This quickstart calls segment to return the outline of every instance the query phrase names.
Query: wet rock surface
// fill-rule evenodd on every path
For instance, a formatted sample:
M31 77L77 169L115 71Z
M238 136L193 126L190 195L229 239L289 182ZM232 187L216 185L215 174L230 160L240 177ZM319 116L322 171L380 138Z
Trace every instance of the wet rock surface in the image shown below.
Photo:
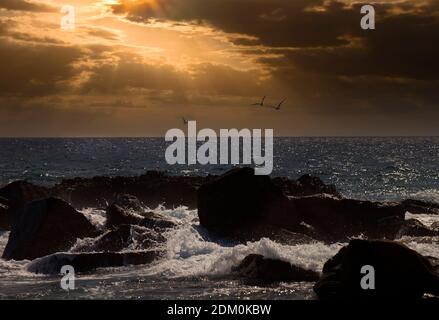
M2 258L17 260L30 259L30 260L56 252L68 250L74 244L78 238L81 238L95 235L97 232L95 228L81 213L77 211L64 201L56 198L49 198L41 200L37 200L29 203L16 212L7 244L4 250Z
M319 274L313 271L304 269L298 266L293 265L285 261L267 258L261 255L255 254L247 255L240 264L232 268L232 270L239 278L256 283L265 284L276 282L300 282L302 281L313 282L319 279Z
M252 168L236 168L220 176L193 177L169 176L161 172L150 171L139 177L94 178L65 180L52 188L39 187L23 181L18 181L0 189L0 228L11 230L8 243L3 254L4 259L35 259L28 267L33 272L50 274L58 273L63 264L73 265L78 272L86 272L97 268L116 267L127 265L148 264L164 256L166 240L166 232L179 226L178 221L148 209L162 204L169 208L183 205L198 209L200 228L209 235L242 243L268 238L280 244L295 246L321 241L332 243L358 236L371 239L393 239L405 236L422 237L438 236L439 224L427 226L415 219L404 220L406 211L416 214L436 214L439 205L416 200L407 200L399 203L366 201L343 198L332 185L326 185L318 178L306 175L296 180L255 175ZM321 298L393 296L398 297L417 298L426 292L437 294L437 279L434 275L439 265L409 249L394 242L355 240L325 264L322 276L314 288ZM258 255L249 255L234 270L238 278L259 283L270 283L282 281L315 281L318 273L278 260L268 259ZM358 292L356 267L362 263L373 263L386 277L386 282L377 277L382 289L373 295ZM77 209L87 207L105 209L106 223L98 231ZM408 276L412 279L403 285L397 283L397 278ZM392 268L399 269L392 273Z
M240 168L231 171L205 184L199 189L198 198L198 212L201 225L210 231L225 235L231 235L236 234L243 230L255 229L255 234L261 231L260 226L268 226L287 230L296 233L303 233L323 241L334 241L345 240L351 236L363 235L368 237L394 239L404 222L405 212L399 203L383 203L340 198L339 196L324 194L296 197L288 197L283 192L269 177L257 177L250 168ZM271 233L267 232L266 237Z
M321 239L329 241L344 240L351 236L363 235L369 238L379 238L394 239L404 222L405 217L405 213L402 207L396 203L387 203L364 201L352 199L342 199L322 194L324 195L309 196L290 199L293 203L296 214L299 215L299 220L314 227Z
M370 241L357 239L350 242L348 246L344 247L332 258L325 263L320 280L314 285L314 290L319 297L323 299L354 298L394 298L415 299L420 298L426 293L439 295L439 278L433 266L427 258L399 243L388 241ZM372 266L374 270L374 289L364 290L361 285L361 281L365 274L360 272L364 266Z
M320 194L328 194L332 195L336 197L341 197L334 185L329 185L324 183L320 178L307 175L302 175L298 180L294 180L282 177L277 177L272 179L272 182L277 186L281 188L283 192L287 195L294 196L306 196Z
M69 265L73 267L76 272L87 272L98 268L117 267L132 265L142 265L151 263L160 257L164 253L161 251L154 250L152 251L126 252L120 253L109 252L89 253L58 253L34 260L27 267L28 271L40 274L59 274L61 269L65 265Z
M145 209L141 202L134 196L125 194L117 197L116 202L109 206L106 211L107 218L106 225L107 228L113 228L121 225L128 224L141 226L154 229L163 229L174 228L177 224L171 219L157 213L149 211L145 211Z
M401 204L403 206L404 210L409 212L413 214L439 214L439 204L431 202L419 200L409 199L402 201Z
M403 225L399 231L398 236L400 237L404 236L419 237L430 237L439 236L439 230L436 230L434 226L430 227L430 228L426 226L421 222L419 220L413 219L409 219L405 221L404 221Z
M0 197L0 229L9 230L10 228L10 218L8 212L9 207L9 203L7 199Z
M123 250L138 250L153 249L159 247L159 245L165 242L166 238L160 233L154 230L134 225L121 225L116 227L93 239L87 239L84 243L77 246L72 250L75 252L97 252L101 251L106 252L117 252Z
M10 230L12 222L14 219L15 213L23 206L27 203L37 200L47 198L50 194L50 190L44 187L35 185L24 181L16 181L7 185L0 189L0 228Z
M237 229L249 226L267 223L271 225L276 225L274 217L286 216L290 214L290 210L289 201L280 188L273 184L268 176L256 176L253 169L249 168L234 169L219 177L201 186L198 192L198 213L201 225L211 231L226 235L233 234ZM289 229L290 223L285 229ZM292 212L291 217L295 218ZM293 221L298 224L300 221Z
M168 207L184 205L192 208L196 207L196 189L207 179L203 177L169 176L162 172L154 171L148 171L146 174L135 177L97 177L89 179L85 178L80 178L64 180L59 184L52 188L52 193L68 201L78 208L89 207L106 207L108 203L116 201L118 195L123 194L129 194L135 196L144 204L152 208L162 204Z

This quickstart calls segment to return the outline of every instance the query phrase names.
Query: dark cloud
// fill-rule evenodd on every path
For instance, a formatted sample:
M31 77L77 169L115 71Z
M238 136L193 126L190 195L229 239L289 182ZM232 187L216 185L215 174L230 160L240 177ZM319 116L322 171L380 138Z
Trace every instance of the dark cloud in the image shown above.
M157 0L158 4L153 5L149 2L141 2L113 6L114 13L126 13L128 19L147 22L152 18L157 18L181 21L194 21L214 26L226 32L244 34L258 40L239 38L235 40L237 44L250 46L261 44L270 47L290 47L301 49L286 55L296 66L318 72L347 75L355 75L380 74L388 76L403 76L419 78L437 77L439 65L436 61L439 53L439 35L438 0L433 0L421 6L413 1L406 1L395 4L389 3L378 3L374 5L377 13L377 31L365 31L360 28L360 4L351 5L338 1L303 0L299 1L281 0L266 1L262 0L212 0L208 2L201 0ZM401 14L392 14L398 10L406 12ZM359 42L355 48L353 41Z
M104 131L108 135L148 133L142 129L149 116L144 106L159 106L156 116L163 119L175 117L176 107L205 108L197 114L207 121L210 116L219 118L233 126L272 126L284 135L299 130L298 134L401 134L407 133L438 134L439 64L439 0L385 2L375 3L377 18L376 30L363 31L360 27L360 4L342 0L162 0L146 1L124 1L112 7L114 13L125 16L129 20L147 24L154 20L162 20L178 25L209 26L224 33L233 46L226 45L222 57L229 55L251 62L243 70L215 62L201 63L195 58L182 66L167 59L146 58L133 47L123 45L124 29L119 33L93 26L82 27L81 40L94 40L69 44L31 32L27 34L4 16L0 22L0 104L1 134L12 135L21 124L31 136L34 129L32 119L40 119L38 134L94 135ZM271 111L252 113L245 108L257 97L267 95L269 104L287 96L284 112L276 118ZM0 0L0 7L18 12L6 15L23 14L18 11L46 11L47 7L35 1ZM161 124L151 120L148 124L157 129ZM193 28L193 32L206 32L203 28ZM248 69L255 63L260 69ZM230 108L227 115L221 108ZM209 123L214 128L216 118ZM160 40L153 44L160 48Z
M360 25L362 4L330 0L326 1L252 0L235 1L229 0L213 0L208 2L200 0L158 0L156 7L146 2L139 2L135 5L124 3L113 7L114 13L125 14L128 19L147 23L153 18L192 22L211 26L231 34L241 34L246 37L231 37L231 41L246 48L241 52L258 57L258 62L270 69L273 81L278 83L277 92L293 95L310 110L322 112L345 112L350 114L371 113L383 114L424 112L437 115L436 101L439 97L436 90L439 80L439 0L419 1L382 2L374 4L377 16L376 30L361 30ZM257 49L262 44L265 49ZM267 53L277 54L270 57Z
M239 71L227 66L209 63L189 65L189 70L178 70L174 66L158 61L146 60L137 54L105 45L99 45L77 46L53 42L47 42L29 35L30 42L14 40L24 40L19 34L5 31L8 37L0 38L0 65L2 72L2 76L0 80L0 93L4 96L15 97L59 95L71 94L90 95L124 95L145 94L163 92L163 96L169 96L169 91L174 96L208 95L225 96L251 96L260 88L258 71Z
M227 32L250 35L258 38L260 43L270 46L288 46L303 47L327 45L338 45L347 43L338 37L343 34L346 26L354 23L357 27L359 12L355 18L343 4L336 2L331 3L325 12L306 11L312 7L325 4L323 0L300 0L296 1L284 0L245 0L241 1L231 0L188 0L184 1L174 0L157 0L154 4L146 2L131 3L127 1L121 4L112 6L113 10L116 14L126 14L129 20L147 22L153 18L192 22L209 25ZM242 43L247 40L237 40Z
M75 47L56 45L31 44L21 43L4 38L0 40L0 65L2 76L0 79L0 93L4 96L36 96L57 93L63 85L63 81L69 81L75 74L75 70L72 64L82 56L81 50Z

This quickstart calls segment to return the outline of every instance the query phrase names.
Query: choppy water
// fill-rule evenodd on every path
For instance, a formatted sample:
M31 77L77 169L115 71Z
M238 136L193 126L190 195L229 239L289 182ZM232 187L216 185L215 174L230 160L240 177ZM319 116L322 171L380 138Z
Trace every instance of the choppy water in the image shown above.
M57 298L186 299L232 298L313 299L312 284L308 283L281 284L267 287L248 286L230 278L231 268L249 253L259 253L272 258L280 258L313 270L320 271L325 261L339 250L343 243L328 245L318 242L312 244L291 246L281 245L269 239L238 245L212 239L198 224L196 211L185 208L168 209L159 207L154 210L182 221L181 225L167 234L167 255L151 265L131 267L101 269L91 273L79 275L76 284L77 289L68 293L60 289L60 276L41 276L27 271L29 261L13 262L0 260L0 298ZM295 178L305 173L312 173L335 185L347 196L371 199L399 199L409 197L439 201L439 138L285 138L275 140L275 175L288 176ZM18 179L27 179L38 183L52 184L65 177L105 175L137 175L148 169L167 170L175 174L196 174L219 173L228 168L222 167L172 167L165 164L163 160L166 144L160 139L0 139L0 185ZM439 238L407 238L402 241L422 254L439 257ZM91 208L84 210L84 214L98 227L105 223L105 215L100 211ZM415 216L428 226L439 220L439 216L425 215ZM8 233L0 231L0 252L6 244ZM415 217L409 214L407 218Z
M373 199L388 199L412 197L439 201L439 137L424 137L406 138L274 138L274 168L273 175L295 178L307 173L321 177L325 182L334 183L343 194L351 197ZM54 184L64 178L102 176L129 176L142 174L146 170L156 169L165 170L174 174L182 174L204 175L210 173L218 174L230 168L226 166L170 166L165 161L164 155L168 144L161 138L140 138L94 139L0 139L0 186L13 180L22 179L47 184Z

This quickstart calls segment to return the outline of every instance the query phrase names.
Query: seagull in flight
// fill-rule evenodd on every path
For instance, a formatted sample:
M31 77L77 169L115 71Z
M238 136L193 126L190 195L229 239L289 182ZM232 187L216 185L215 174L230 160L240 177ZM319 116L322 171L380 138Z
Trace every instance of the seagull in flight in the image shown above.
M281 109L281 105L288 99L285 99L281 101L278 105L274 106L272 106L276 111L277 109L277 111Z
M264 106L264 102L266 98L266 96L264 96L261 101L262 102L251 104L254 106Z

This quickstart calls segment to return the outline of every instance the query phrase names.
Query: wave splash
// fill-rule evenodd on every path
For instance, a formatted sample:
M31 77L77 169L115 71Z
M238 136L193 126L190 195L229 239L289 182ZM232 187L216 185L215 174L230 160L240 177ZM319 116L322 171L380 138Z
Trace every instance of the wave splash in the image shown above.
M170 209L159 207L153 210L147 209L172 218L180 222L177 228L167 231L164 235L167 240L165 244L166 254L161 258L152 264L143 266L131 266L96 270L91 273L80 275L82 279L99 282L103 279L115 279L119 277L124 277L132 279L150 278L171 280L181 278L201 278L213 280L223 278L230 275L233 266L238 265L246 255L254 253L263 255L269 258L285 260L303 268L320 272L324 263L347 243L335 243L330 245L316 241L312 243L295 245L284 245L267 238L263 238L256 242L239 243L224 240L211 235L199 225L197 210L190 210L185 207ZM45 281L52 282L55 275L48 277L31 273L29 268L39 261L5 261L0 259L0 280L6 280L9 286L20 286L19 282L30 284L34 281L40 283ZM405 237L400 240L413 249L424 255L439 257L438 247L439 241L438 237L423 238ZM101 228L105 225L105 214L102 210L86 209L86 215L93 224ZM9 232L0 232L0 251L6 245ZM421 216L422 220L430 222L439 221L439 216ZM74 252L75 247L86 242L91 239L82 239L68 252ZM408 215L407 219L412 218L416 215Z

